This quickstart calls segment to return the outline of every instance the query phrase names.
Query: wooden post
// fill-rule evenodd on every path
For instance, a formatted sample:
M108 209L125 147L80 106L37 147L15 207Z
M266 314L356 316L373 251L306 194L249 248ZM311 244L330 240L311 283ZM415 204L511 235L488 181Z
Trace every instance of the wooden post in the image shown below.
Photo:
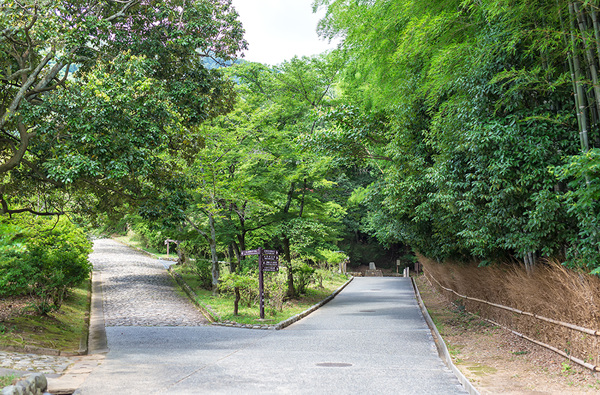
M263 267L263 259L262 255L263 253L263 249L259 247L259 255L258 253L259 261L259 285L260 315L260 319L264 319L265 318L264 309L264 290Z

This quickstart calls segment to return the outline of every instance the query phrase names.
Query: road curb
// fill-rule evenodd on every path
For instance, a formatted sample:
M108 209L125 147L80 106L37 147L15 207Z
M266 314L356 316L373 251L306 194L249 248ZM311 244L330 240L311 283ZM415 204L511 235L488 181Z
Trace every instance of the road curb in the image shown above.
M192 301L202 313L210 322L211 324L214 323L220 319L220 317L208 307L198 301L196 293L189 286L178 273L174 272L170 266L167 270L168 273L184 292L188 297Z
M109 351L108 347L103 309L103 299L102 276L100 271L94 270L92 273L92 297L90 309L89 330L87 349L88 354L105 354Z
M446 365L455 375L466 390L472 395L480 395L479 391L472 384L454 364L452 360L447 347L441 335L432 320L423 302L417 286L413 278L411 276L411 282L420 309L424 318L432 333L434 341L440 357Z
M283 321L276 325L274 325L274 329L279 330L283 329L288 326L294 323L307 316L316 310L335 298L355 277L351 277L350 279L341 286L329 296L320 302L314 305L308 309L294 316L287 319L287 320Z

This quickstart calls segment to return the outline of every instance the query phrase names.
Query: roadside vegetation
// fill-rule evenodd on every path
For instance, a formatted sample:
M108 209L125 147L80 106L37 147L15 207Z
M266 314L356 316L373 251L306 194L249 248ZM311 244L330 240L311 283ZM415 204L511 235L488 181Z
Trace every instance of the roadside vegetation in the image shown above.
M89 316L90 281L84 281L79 285L69 290L60 310L41 315L37 314L35 309L29 301L18 298L0 300L0 349L14 347L18 350L26 346L58 350L64 353L78 353L82 339L87 339Z
M534 344L484 320L480 317L465 310L460 301L443 295L427 279L423 274L415 278L424 302L437 328L447 345L454 363L459 369L475 386L482 393L497 393L498 391L516 393L542 392L552 394L579 393L598 393L600 389L600 380L588 370L544 348Z
M325 299L341 286L348 281L348 277L331 270L314 271L303 279L307 282L302 285L302 292L297 292L295 298L287 298L285 285L287 276L284 268L279 272L268 272L264 274L265 280L265 320L260 319L257 270L249 270L243 275L226 275L224 280L220 285L220 292L216 295L210 288L210 277L204 279L194 268L177 266L173 266L172 270L181 275L186 284L190 286L197 296L197 302L209 308L215 319L219 322L232 322L241 324L274 325L302 312ZM236 284L240 297L237 303L235 291Z
M5 376L0 376L0 388L2 388L9 385L13 385L12 384L18 377L14 375L7 375Z

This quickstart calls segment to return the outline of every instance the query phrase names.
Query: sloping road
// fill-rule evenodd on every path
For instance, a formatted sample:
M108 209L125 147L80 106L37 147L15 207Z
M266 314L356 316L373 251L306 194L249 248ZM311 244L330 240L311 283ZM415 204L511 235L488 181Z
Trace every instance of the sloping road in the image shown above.
M430 332L418 308L409 279L398 278L357 278L332 301L304 319L281 331L270 331L204 326L111 326L106 328L110 352L102 365L95 369L77 393L83 394L232 394L453 394L466 393L458 381L439 359ZM124 264L120 255L115 253L114 258ZM109 304L105 308L107 315L111 314Z
M110 239L102 239L94 241L94 251L90 256L90 260L93 264L95 269L101 273L102 281L105 323L107 327L118 326L196 326L208 324L208 320L192 305L186 297L175 292L173 281L159 260L150 257L136 250Z

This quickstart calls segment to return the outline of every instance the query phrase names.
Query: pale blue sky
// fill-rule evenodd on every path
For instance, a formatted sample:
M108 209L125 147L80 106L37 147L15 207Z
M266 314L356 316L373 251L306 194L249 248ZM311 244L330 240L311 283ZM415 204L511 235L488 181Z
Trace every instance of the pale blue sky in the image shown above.
M250 43L244 59L274 65L290 59L295 55L302 56L308 56L317 54L334 47L335 45L319 39L316 30L317 22L323 14L318 15L312 14L312 0L232 0L233 4L239 14L246 31L246 40Z

